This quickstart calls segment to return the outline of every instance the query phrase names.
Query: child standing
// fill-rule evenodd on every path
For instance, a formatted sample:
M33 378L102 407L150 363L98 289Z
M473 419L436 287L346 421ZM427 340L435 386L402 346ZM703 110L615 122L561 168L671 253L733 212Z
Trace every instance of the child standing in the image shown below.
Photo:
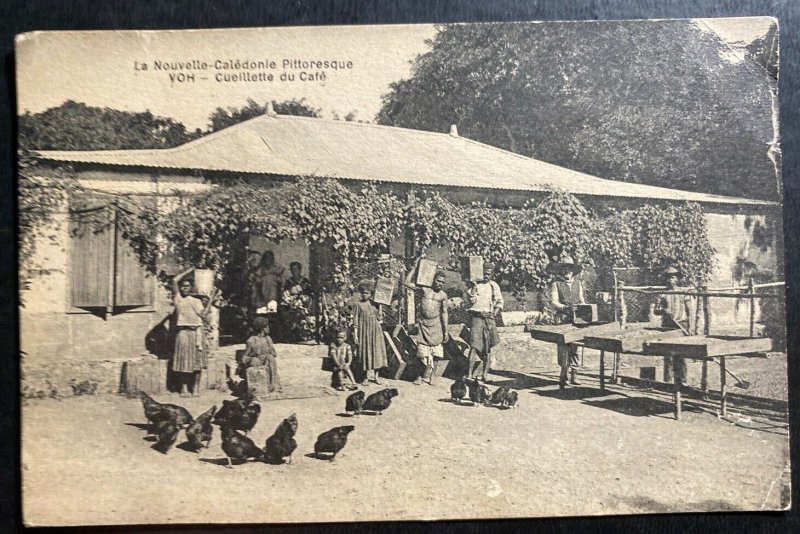
M351 347L346 342L347 332L343 331L337 331L335 337L334 342L329 345L329 357L332 359L334 367L333 373L336 385L336 389L341 391L344 390L345 379L349 380L347 389L352 390L357 389L355 379L350 368L353 356Z
M243 354L241 364L242 374L246 375L246 369L253 367L262 367L267 372L268 392L280 391L281 387L277 369L276 352L269 334L269 320L265 317L259 316L254 319L253 324L253 328L254 334L247 340L245 353Z
M379 309L371 302L373 291L373 284L369 282L363 282L358 286L361 299L354 308L353 319L354 330L353 338L357 348L357 357L361 360L362 368L367 373L361 384L366 386L371 375L373 380L377 385L384 382L378 377L378 370L387 366L387 358Z

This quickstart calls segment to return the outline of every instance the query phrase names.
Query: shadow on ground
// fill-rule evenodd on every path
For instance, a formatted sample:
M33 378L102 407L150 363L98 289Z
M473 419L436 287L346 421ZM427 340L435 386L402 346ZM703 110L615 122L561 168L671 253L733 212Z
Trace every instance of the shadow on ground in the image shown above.
M663 400L646 397L623 397L596 401L592 400L588 400L583 403L591 406L610 410L630 416L641 417L660 415L672 415L674 411L672 403ZM684 410L689 409L689 405L683 403Z
M532 389L551 386L558 384L558 379L549 379L538 376L533 376L506 370L491 370L489 374L493 387L505 386L514 389Z
M573 386L563 389L565 390L554 389L535 391L534 393L540 396L560 399L563 400L581 400L599 397L603 397L616 394L607 390L603 391L596 387L582 386Z

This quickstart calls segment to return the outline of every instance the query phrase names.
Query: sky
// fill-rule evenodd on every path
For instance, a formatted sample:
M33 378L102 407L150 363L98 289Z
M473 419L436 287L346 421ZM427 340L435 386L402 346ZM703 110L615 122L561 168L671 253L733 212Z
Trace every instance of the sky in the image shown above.
M390 83L408 77L413 59L430 48L425 41L436 36L434 25L383 25L378 26L335 26L165 31L36 32L17 37L16 59L18 111L35 113L57 106L69 99L89 105L135 112L148 110L157 115L177 119L190 130L207 127L209 115L218 107L242 107L249 97L260 103L304 98L307 104L321 109L323 118L355 112L358 120L372 121L381 106L381 96L388 92ZM733 47L740 47L765 34L771 18L748 19L705 19L695 22L702 30L715 32ZM289 66L284 70L283 60L352 62L352 66L341 69ZM243 74L273 75L273 81L225 81L224 76ZM275 68L235 69L236 60L275 62ZM204 62L206 69L180 67L176 70L157 70L157 63L180 63L198 65ZM294 74L294 81L281 80L281 73ZM177 78L194 73L194 80ZM225 63L234 63L233 68L223 68Z
M190 129L206 127L209 114L217 107L243 106L249 97L260 103L302 98L329 117L333 111L342 116L354 110L359 120L372 120L380 108L382 95L388 91L390 82L409 77L411 60L428 49L425 40L436 36L433 25L384 26L380 26L300 27L226 30L82 32L44 32L31 34L17 43L18 111L40 112L70 99L90 105L137 112L146 110L181 121ZM277 61L277 68L261 71L275 74L275 81L222 83L214 81L217 74L230 74L241 70L212 68L215 61L234 61L238 60ZM195 82L171 82L168 71L153 71L154 62L189 62L194 60L211 62L209 70L196 72ZM311 68L287 70L295 75L295 81L280 81L283 59L326 61L352 61L352 68L341 70ZM325 70L325 80L300 81L300 72L306 72L312 76ZM135 69L143 63L148 65L148 71Z

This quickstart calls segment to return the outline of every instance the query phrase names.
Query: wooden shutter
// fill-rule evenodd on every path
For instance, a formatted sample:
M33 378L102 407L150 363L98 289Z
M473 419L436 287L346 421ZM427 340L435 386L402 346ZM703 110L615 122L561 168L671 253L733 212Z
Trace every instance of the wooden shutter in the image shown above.
M123 307L153 305L153 280L146 266L141 263L139 257L134 250L130 242L122 235L122 231L118 227L116 232L115 253L114 306ZM128 198L124 206L120 205L118 209L131 213L137 213L142 207L153 204L155 200L146 198L140 199Z
M111 273L114 244L114 226L110 223L111 211L104 207L91 206L82 211L72 213L70 224L71 252L71 305L77 307L107 307L111 306L110 297Z
M117 231L116 240L114 306L138 306L151 305L153 296L152 280L146 268L140 263L139 258L128 241L123 237L121 232Z

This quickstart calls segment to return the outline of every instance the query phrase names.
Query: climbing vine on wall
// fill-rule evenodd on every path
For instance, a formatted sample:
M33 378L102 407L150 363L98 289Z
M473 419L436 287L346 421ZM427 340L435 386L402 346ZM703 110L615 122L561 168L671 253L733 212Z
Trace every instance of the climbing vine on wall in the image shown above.
M658 273L668 265L674 265L683 273L684 283L698 285L708 280L714 266L713 260L715 251L709 240L704 217L700 205L693 203L646 205L637 209L617 212L597 221L596 241L594 241L593 254L601 265L635 266L649 270L655 282Z
M692 204L649 206L597 216L571 194L554 191L519 208L498 208L480 202L458 206L438 192L420 191L402 196L369 183L351 188L334 179L302 178L270 186L259 183L235 182L199 193L185 194L162 201L158 207L131 215L125 225L125 234L144 255L156 248L175 257L183 264L225 272L243 259L241 255L250 234L276 241L300 239L325 245L334 252L333 278L325 282L326 291L351 288L351 263L366 261L389 251L390 243L408 230L418 251L435 244L449 245L451 268L456 268L460 255L480 255L496 264L496 276L509 282L515 291L524 292L525 288L543 288L553 277L548 267L556 256L568 253L578 261L599 266L637 266L656 271L671 263L684 270L688 282L697 283L707 279L712 267L713 253L699 206Z

